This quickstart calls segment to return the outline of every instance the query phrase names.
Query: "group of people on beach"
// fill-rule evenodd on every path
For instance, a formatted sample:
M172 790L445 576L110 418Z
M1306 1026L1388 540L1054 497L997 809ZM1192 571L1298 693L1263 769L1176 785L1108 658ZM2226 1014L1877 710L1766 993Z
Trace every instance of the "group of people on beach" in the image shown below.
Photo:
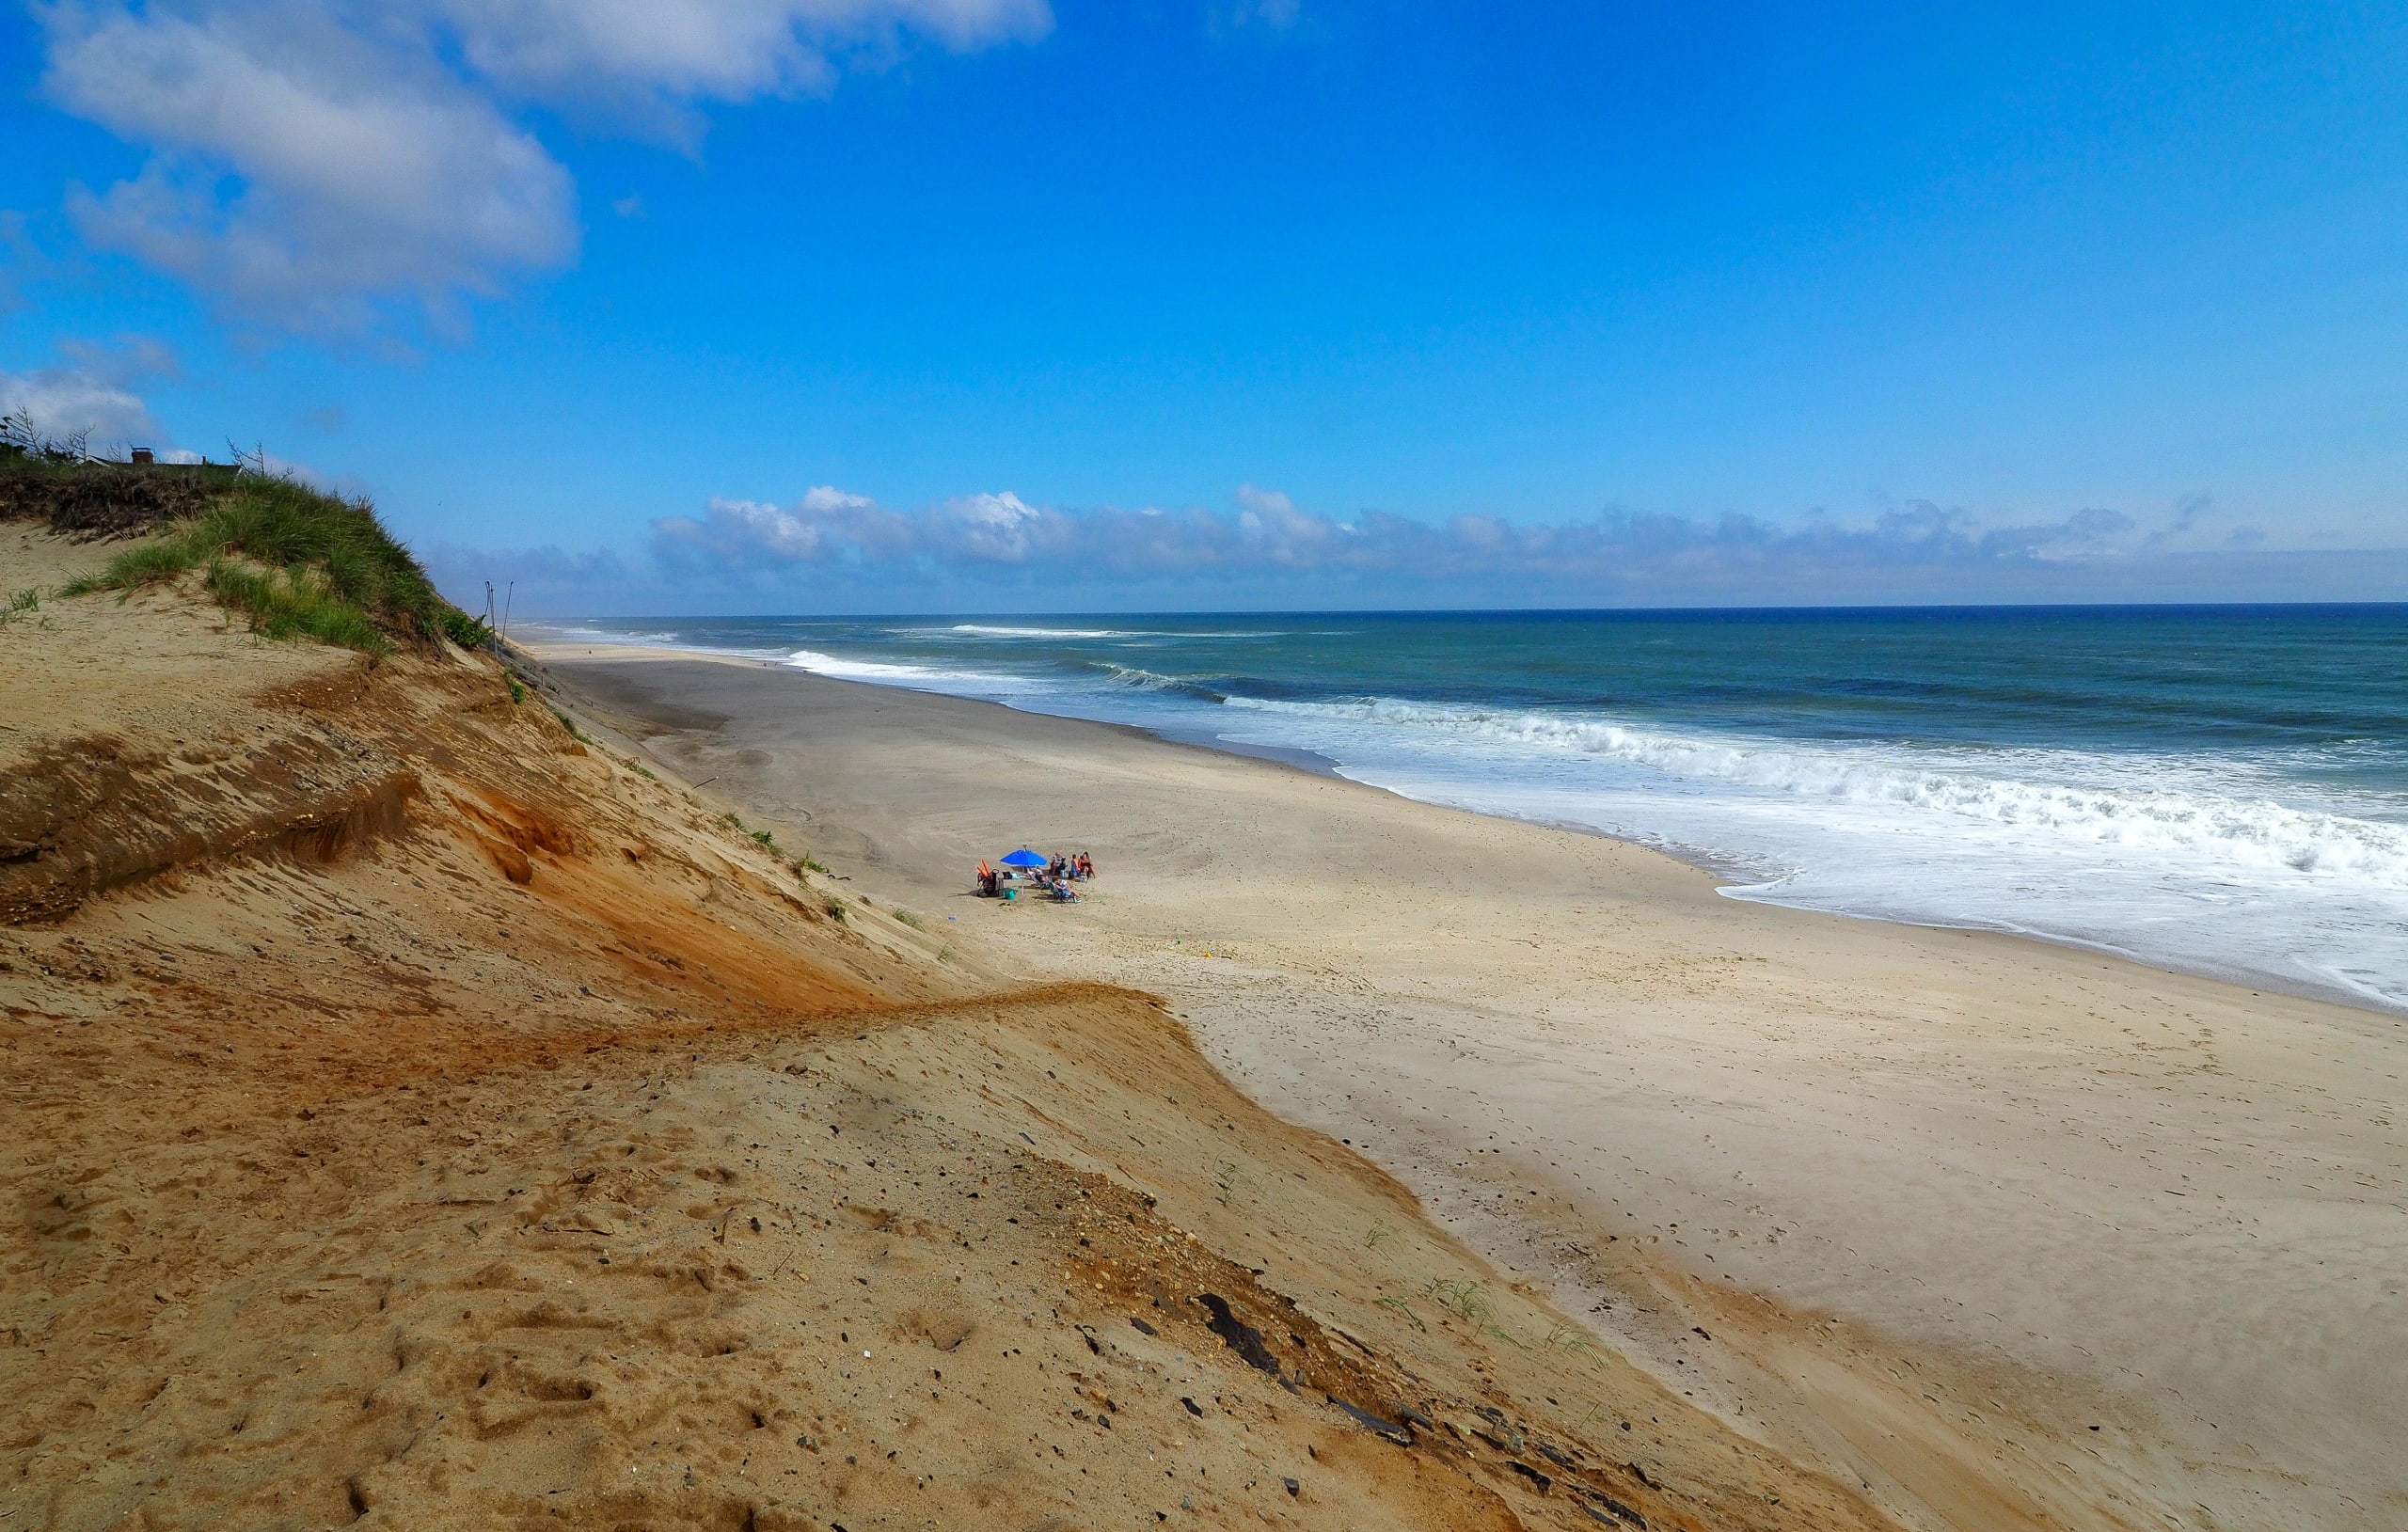
M1069 854L1055 852L1042 867L1018 873L1009 868L998 868L983 859L977 864L974 875L979 897L999 897L1005 893L1004 883L1022 878L1062 902L1075 901L1079 896L1072 884L1091 879L1096 875L1092 856L1085 852Z

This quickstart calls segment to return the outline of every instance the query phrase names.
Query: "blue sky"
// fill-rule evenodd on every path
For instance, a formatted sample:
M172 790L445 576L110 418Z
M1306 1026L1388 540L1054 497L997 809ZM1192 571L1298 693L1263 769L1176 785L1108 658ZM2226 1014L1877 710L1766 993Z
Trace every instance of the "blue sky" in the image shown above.
M493 575L557 612L2036 599L2400 598L2408 582L2408 17L2395 8L1445 6L1309 0L409 0L394 6L184 0L36 8L0 18L0 391L63 428L221 454L230 435L374 499L456 591Z

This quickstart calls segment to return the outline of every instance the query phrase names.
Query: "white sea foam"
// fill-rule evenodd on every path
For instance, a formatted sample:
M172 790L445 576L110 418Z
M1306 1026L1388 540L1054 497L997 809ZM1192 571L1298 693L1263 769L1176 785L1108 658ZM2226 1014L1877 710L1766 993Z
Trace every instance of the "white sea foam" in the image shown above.
M975 636L1023 639L1074 639L1096 640L1168 639L1182 640L1283 637L1283 633L1259 630L1225 631L1135 629L1073 629L1019 625L958 624L942 631Z
M1011 678L916 664L886 662L835 655L808 649L796 649L786 655L785 664L824 676L936 690L967 689L982 695L997 687L1010 686Z
M1731 782L1801 800L1972 821L2005 831L2226 864L2237 872L2286 872L2345 880L2391 892L2408 892L2408 830L2395 825L2196 790L2079 782L2082 777L2165 776L2166 762L2128 763L2066 751L2050 761L2068 781L2030 781L1969 769L1968 752L1932 752L1923 761L1897 746L1865 747L1684 735L1573 716L1466 709L1383 700L1300 703L1231 696L1227 704L1240 709L1444 734L1489 745L1601 757L1685 779ZM1999 758L2035 764L2037 752L1993 752Z
M1135 631L1108 629L1065 629L1027 626L958 624L952 626L950 632L981 636L1035 639L1115 639L1157 636Z
M684 642L679 634L673 632L646 633L573 625L549 629L564 639L621 646L639 646L657 645L685 648L705 653L718 653L722 651L703 648ZM528 622L522 624L531 630L545 625Z

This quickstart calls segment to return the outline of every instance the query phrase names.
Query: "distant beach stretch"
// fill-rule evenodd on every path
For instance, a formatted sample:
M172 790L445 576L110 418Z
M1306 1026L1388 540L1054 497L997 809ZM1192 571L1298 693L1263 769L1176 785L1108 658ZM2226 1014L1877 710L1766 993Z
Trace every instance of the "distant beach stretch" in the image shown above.
M823 675L1002 702L1025 710L1136 724L1171 737L1306 763L1419 799L1627 837L1709 865L1736 897L1890 920L1996 929L2101 948L2173 967L2408 1013L2408 689L2399 685L2399 655L2408 652L2408 606L2231 608L1990 608L1681 613L1329 614L1028 619L718 620L584 624L573 636L752 655Z

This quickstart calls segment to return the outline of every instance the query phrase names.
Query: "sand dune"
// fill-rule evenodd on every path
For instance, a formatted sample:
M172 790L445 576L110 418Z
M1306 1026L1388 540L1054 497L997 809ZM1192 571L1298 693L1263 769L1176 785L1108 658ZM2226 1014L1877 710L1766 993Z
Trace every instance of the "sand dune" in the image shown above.
M0 1523L12 1527L652 1527L1104 1526L1871 1528L1887 1524L1861 1496L1697 1411L1428 1221L1408 1191L1341 1144L1266 1113L1215 1072L1155 999L1129 987L1030 972L1018 947L793 861L794 833L773 845L619 748L582 737L480 655L411 652L388 659L253 639L186 588L56 601L0 637L0 1035L6 1049L8 1222L0 1235ZM105 551L0 525L10 583L56 583Z
M559 645L545 651L553 673L621 716L632 734L859 881L939 913L1022 972L1088 977L1163 993L1229 1077L1289 1119L1352 1142L1411 1186L1452 1231L1529 1278L1676 1392L1927 1527L2392 1527L2408 1524L2406 1376L2403 1043L2397 1019L1988 935L1884 926L1723 900L1695 870L1631 846L1418 805L1341 782L1085 724L749 665ZM1094 850L1106 873L1088 905L1005 910L959 896L971 859L1022 842Z

